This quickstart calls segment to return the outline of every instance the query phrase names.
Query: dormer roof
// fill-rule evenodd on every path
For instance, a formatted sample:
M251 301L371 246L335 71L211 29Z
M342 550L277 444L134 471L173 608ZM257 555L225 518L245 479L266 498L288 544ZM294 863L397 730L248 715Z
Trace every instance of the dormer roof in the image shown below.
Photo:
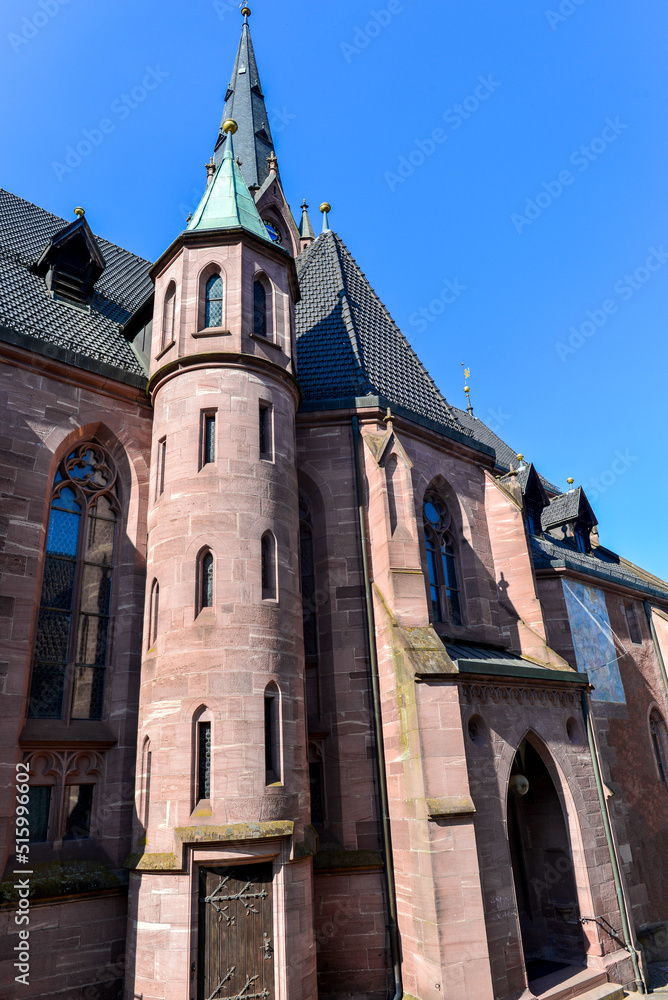
M542 526L545 531L560 527L565 524L578 521L590 528L599 524L582 487L579 487L553 498L550 503L549 507L544 510L542 516Z
M106 266L105 258L83 214L74 221L52 235L32 269L34 273L47 279L47 286L54 297L75 303L85 303L92 294L95 284L101 276Z

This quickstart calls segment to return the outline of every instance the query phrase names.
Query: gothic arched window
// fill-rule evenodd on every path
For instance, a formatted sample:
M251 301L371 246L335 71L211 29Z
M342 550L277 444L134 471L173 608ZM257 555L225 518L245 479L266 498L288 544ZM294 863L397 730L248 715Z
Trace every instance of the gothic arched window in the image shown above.
M220 274L214 274L207 280L205 295L205 328L218 328L223 326L223 281Z
M458 626L462 625L460 590L458 579L456 550L451 530L451 519L446 506L436 494L430 493L425 498L423 510L425 539L430 590L430 598L434 623L447 623Z
M265 337L267 336L267 293L264 284L261 280L256 279L254 283L254 318L253 331L255 335Z
M199 562L198 601L197 614L206 608L212 607L214 602L214 557L210 550L205 550L200 556Z
M300 516L300 561L305 653L307 657L316 657L318 652L317 639L317 616L312 522L309 504L305 497L300 496L299 508Z
M104 680L109 651L112 581L117 525L120 515L114 467L106 451L95 442L77 446L60 465L53 488L46 547L46 556L34 655L29 713L32 718L102 719Z

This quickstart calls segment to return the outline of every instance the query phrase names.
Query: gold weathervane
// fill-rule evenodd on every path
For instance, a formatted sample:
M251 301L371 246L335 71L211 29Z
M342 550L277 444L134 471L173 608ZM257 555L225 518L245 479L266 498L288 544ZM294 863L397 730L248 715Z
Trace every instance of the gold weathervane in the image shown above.
M464 386L464 392L466 395L468 403L467 407L467 411L473 416L473 407L471 402L470 393L470 388L467 383L470 376L470 368L466 367L467 366L462 362L462 367L464 370L465 385Z

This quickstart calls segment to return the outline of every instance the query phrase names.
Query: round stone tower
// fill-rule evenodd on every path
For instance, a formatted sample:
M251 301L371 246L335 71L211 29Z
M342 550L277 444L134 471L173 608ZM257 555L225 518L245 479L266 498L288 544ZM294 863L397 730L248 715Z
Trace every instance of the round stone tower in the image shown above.
M140 703L137 781L137 848L131 859L130 926L131 956L126 995L150 1000L248 996L304 998L315 995L308 775L305 730L303 637L299 573L299 516L295 454L295 417L300 392L294 376L294 306L299 294L293 258L271 239L234 160L231 121L225 153L189 226L152 268L156 291L149 389L154 408L151 501L148 519L147 593Z

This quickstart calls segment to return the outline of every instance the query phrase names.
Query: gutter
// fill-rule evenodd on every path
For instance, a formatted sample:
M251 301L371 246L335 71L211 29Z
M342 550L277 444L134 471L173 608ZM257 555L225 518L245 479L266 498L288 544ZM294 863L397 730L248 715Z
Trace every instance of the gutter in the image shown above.
M587 735L594 771L599 803L603 819L606 839L612 868L615 887L622 923L622 930L625 948L629 953L632 961L636 983L641 994L647 994L647 986L641 972L638 960L638 954L632 939L627 905L622 883L621 871L604 791L600 762L591 712L588 691L582 690L582 709L586 725Z
M361 549L362 555L367 636L372 687L374 727L377 752L377 763L385 878L387 894L388 926L395 991L392 1000L403 1000L403 988L399 942L397 902L391 836L385 755L383 738L380 687L372 590L368 554L368 542L365 517L364 488L359 452L360 436L358 417L353 415L351 422Z

